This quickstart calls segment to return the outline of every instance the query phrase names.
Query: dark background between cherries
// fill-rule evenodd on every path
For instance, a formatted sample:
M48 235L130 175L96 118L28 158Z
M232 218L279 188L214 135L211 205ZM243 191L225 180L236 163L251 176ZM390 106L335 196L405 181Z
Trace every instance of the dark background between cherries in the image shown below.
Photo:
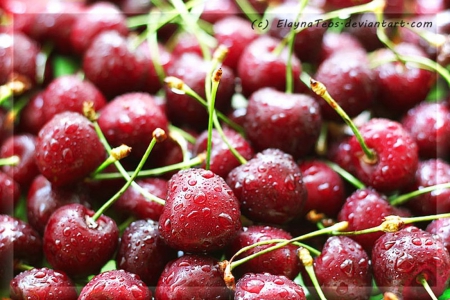
M243 166L235 159L217 132L213 130L211 168L215 176L207 197L225 197L223 193L233 194L237 199L216 208L222 215L223 244L207 239L208 224L195 223L200 244L170 236L169 229L189 224L180 213L177 224L170 213L177 210L176 205L164 211L161 205L147 202L135 189L129 188L107 213L97 221L111 231L100 249L67 231L57 228L68 213L74 221L86 213L86 208L96 210L124 184L124 180L83 181L107 156L88 121L79 115L84 100L89 99L99 114L98 123L111 146L125 144L132 147L131 155L121 162L129 170L133 170L149 144L154 129L159 127L169 132L169 123L178 126L197 139L188 149L193 157L207 149L208 111L188 96L175 93L162 83L152 61L153 53L146 41L136 46L136 38L146 26L127 27L127 19L146 14L155 5L147 1L127 0L62 2L57 5L44 1L4 0L0 7L15 23L0 26L2 40L13 37L12 46L0 45L0 85L5 84L13 73L27 78L32 88L14 102L27 101L12 125L7 117L14 105L6 100L0 111L1 157L20 156L20 165L13 167L3 166L0 175L2 224L13 224L19 238L0 258L0 276L15 272L11 259L33 266L66 270L66 275L54 275L50 269L46 277L76 282L80 290L87 283L89 275L96 275L107 261L116 260L117 267L139 275L146 285L153 287L170 272L182 272L181 267L200 263L211 267L202 276L215 278L210 284L223 285L216 263L220 258L229 257L243 247L264 238L289 238L318 229L304 218L307 212L314 209L336 220L348 220L354 209L370 209L373 218L364 217L351 222L352 229L375 226L387 215L430 215L450 211L450 191L418 197L399 207L387 205L386 197L439 183L450 182L450 101L448 85L432 71L414 69L404 77L394 75L398 66L392 63L371 67L370 63L393 58L377 37L374 28L360 27L332 31L322 27L306 29L295 38L292 62L294 94L285 94L287 50L277 56L272 52L290 29L273 26L277 19L294 19L298 1L249 1L260 15L272 4L272 26L261 36L233 0L207 1L200 19L208 23L218 44L232 45L225 60L215 106L244 129L245 137L229 127L223 130L232 145L249 163ZM196 37L172 22L158 30L159 62L167 76L176 76L205 98L204 82L208 66ZM367 138L369 145L387 157L382 163L395 171L393 175L379 175L375 181L351 157L351 152L358 147L345 128L341 119L324 101L310 92L300 79L302 70L325 84L332 95L349 115L368 132L377 128L395 128L395 137L381 140ZM430 31L449 36L450 32L450 1L387 1L386 18L432 20L434 27ZM243 274L267 272L293 279L302 271L293 245L271 256L261 256L234 270L235 277L251 280L251 276ZM401 54L427 57L449 68L450 50L435 48L406 28L386 31ZM317 238L306 242L317 249L330 252L341 243L350 248L347 255L368 261L376 240L382 233L350 238ZM190 184L185 178L193 176L192 186L213 175L190 170L136 181L144 189L165 200L168 195L168 186L177 191L177 184ZM149 169L181 162L182 154L177 144L170 139L155 147L145 167ZM62 235L89 250L89 258L78 258L84 263L66 266L51 235ZM317 1L306 6L305 15L317 20L321 13L356 4L345 0ZM332 160L376 190L358 191L319 159ZM329 123L328 152L319 154L314 150L324 122ZM194 195L189 207L179 208L187 216L202 205L201 195ZM58 145L76 144L77 139L86 144L58 157ZM85 169L75 171L64 166L74 164L73 155L84 156ZM208 256L187 255L172 263L180 249L190 252L208 252ZM231 101L237 90L248 100L248 108ZM55 132L67 131L67 121L78 129L77 134L56 136ZM261 202L262 198L273 193L281 200L275 204ZM167 299L169 291L151 289L156 299ZM399 139L408 146L397 152L389 148ZM46 230L48 219L56 209L69 204L68 211L59 210ZM352 15L353 20L374 20L371 14ZM35 63L43 51L49 54L44 66ZM137 220L125 229L117 227L131 216ZM426 230L443 231L450 226L433 224ZM242 225L250 228L230 242ZM368 120L366 111L374 118L383 118L398 122ZM431 127L438 117L443 125L436 131ZM212 290L206 297L223 296L224 292ZM331 273L318 271L318 276L325 281ZM297 287L289 286L289 292L302 296ZM115 283L112 276L95 280ZM142 250L147 241L155 246L150 250ZM9 296L8 287L2 286L2 296ZM76 297L71 289L66 289L66 297ZM371 276L357 279L371 284ZM275 103L292 103L288 109ZM407 180L396 179L400 171ZM287 187L274 192L274 185ZM272 168L280 169L275 174L266 171ZM152 263L138 265L150 257ZM119 288L111 294L127 293ZM268 283L277 280L266 275ZM160 216L169 222L158 223ZM127 275L126 282L137 278ZM239 211L245 217L241 225ZM426 229L429 223L416 225ZM436 22L437 15L446 22ZM0 239L0 245L11 245ZM139 292L147 293L139 284ZM57 168L59 177L52 177ZM259 173L257 181L250 179ZM241 189L244 181L248 190Z

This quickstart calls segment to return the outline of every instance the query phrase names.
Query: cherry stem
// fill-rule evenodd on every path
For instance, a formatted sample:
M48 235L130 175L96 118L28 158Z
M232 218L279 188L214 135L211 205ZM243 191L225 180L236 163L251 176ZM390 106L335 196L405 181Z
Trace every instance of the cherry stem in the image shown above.
M119 160L128 156L131 151L131 147L129 147L125 145L121 145L121 146L115 148L110 151L110 155L109 156L96 170L92 172L90 176L91 178L96 176L97 174L101 172L110 165L114 163Z
M173 124L168 124L169 132L176 132L180 135L187 141L191 144L195 144L196 142L196 138L187 132L180 128L173 125Z
M157 176L165 174L169 172L192 167L199 165L205 161L206 154L202 153L191 159L190 160L174 164L158 168L143 170L140 171L137 177L139 178L144 177ZM99 180L103 180L123 178L122 173L100 173L102 174L97 174L91 179ZM134 172L127 172L130 177Z
M169 131L169 135L171 138L173 140L178 144L181 150L182 154L182 162L186 162L189 161L189 156L190 156L188 148L188 143L184 137L177 131Z
M208 121L207 144L205 169L208 170L210 169L211 154L212 146L212 139L213 121L213 117L215 109L215 102L218 86L220 82L220 79L222 75L222 70L220 67L215 73L213 77L207 76L206 80L211 80L208 84L212 84L211 88L211 92L208 103L208 112L209 116ZM212 65L215 65L214 61Z
M33 269L36 267L31 266L19 261L19 262L14 263L14 269L22 271L28 271Z
M141 187L140 185L133 181L131 181L131 185L142 195L147 199L163 205L165 204L165 200L162 199L150 193ZM111 148L106 139L101 129L96 120L92 120L94 127L95 130L106 150L110 153L112 149ZM125 180L130 181L130 176L121 164L119 160L113 163L119 171L121 175L121 177L125 178Z
M324 84L311 78L310 81L311 88L313 92L324 99L341 117L344 121L351 129L359 143L364 153L364 157L363 158L366 163L371 164L375 164L377 161L377 157L375 153L367 146L362 136L357 127L350 118L347 114L331 96L328 92Z
M292 27L289 33L288 38L288 55L286 69L286 93L289 94L293 93L294 87L293 79L292 64L292 60L295 37L297 33L295 29ZM297 23L302 15L304 9L308 3L308 0L301 0L299 10L297 14L295 19L295 23Z
M180 79L172 76L164 78L166 83L173 92L180 94L185 94L193 98L200 103L203 107L208 108L208 105L205 99L204 99L193 90ZM242 127L231 120L219 111L215 110L216 113L220 120L221 120L242 135L244 135L244 131Z
M321 129L319 137L316 143L315 150L317 154L321 156L326 155L327 149L327 142L328 128L328 124L325 122L324 122L321 127Z
M338 232L347 228L348 222L344 221L335 224L327 228L317 230L294 238L289 240L283 239L274 239L265 241L257 242L251 245L242 248L234 254L230 260L231 268L232 269L254 258L269 252L282 248L291 243L296 242L310 238L325 234L329 234L333 232ZM256 247L262 245L272 244L274 243L278 243L275 245L257 252L236 261L233 261L236 257L243 253Z
M160 62L160 53L158 45L157 36L157 23L153 19L159 20L162 14L158 11L154 11L149 13L147 27L148 31L146 35L149 49L150 53L152 53L151 58L154 67L160 82L160 83L164 83L164 78L166 77L164 69Z
M360 189L364 189L365 187L365 185L363 183L350 173L341 167L337 164L330 161L324 161L330 168L341 176L354 186L355 188Z
M417 280L425 289L431 298L431 299L435 300L439 300L438 299L432 290L430 286L427 281L426 276L425 278L424 274L421 274L417 276Z
M262 20L260 15L254 8L250 3L248 0L236 0L235 2L237 3L240 8L251 22L258 22L258 23ZM259 32L260 31L261 31L259 26L255 26Z
M15 155L8 157L4 158L0 158L0 166L14 166L20 163L20 157L16 155Z
M166 135L163 130L158 128L153 133L153 137L139 163L137 167L134 171L132 175L118 192L114 195L106 202L102 206L101 208L96 211L92 218L94 222L109 208L113 205L116 200L119 199L132 183L135 179L147 160L154 146L158 141L158 136Z
M299 248L298 251L298 256L302 263L312 282L320 299L322 300L326 300L327 299L323 293L315 273L313 263L313 259L310 254L309 250L305 248Z
M400 205L415 197L441 189L449 189L450 187L450 183L442 183L444 184L439 184L427 187L421 188L417 190L398 196L391 200L390 199L390 204L394 206Z

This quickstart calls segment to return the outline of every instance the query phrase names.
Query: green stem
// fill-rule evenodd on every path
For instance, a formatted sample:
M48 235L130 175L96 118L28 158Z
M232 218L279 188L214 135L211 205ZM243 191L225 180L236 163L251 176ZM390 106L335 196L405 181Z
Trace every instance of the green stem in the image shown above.
M196 138L187 132L178 127L174 126L173 124L169 124L168 128L170 132L176 132L191 144L195 144L196 142Z
M315 80L311 78L310 83L312 89L316 94L324 99L340 116L344 121L351 129L360 145L364 153L363 159L366 163L371 164L375 164L377 161L377 157L373 150L368 147L363 138L357 127L348 115L339 105L332 97L328 92L326 88L322 83Z
M236 2L240 8L251 22L258 22L258 24L261 20L261 17L259 13L255 10L248 0L236 0ZM256 27L258 31L261 31L259 27L257 25Z
M421 274L417 276L417 280L425 289L431 298L433 300L438 300L438 299L431 288L426 279L424 275L422 274Z
M137 167L130 178L127 181L118 192L109 199L106 203L102 205L102 207L96 211L92 218L95 221L108 209L112 206L117 199L119 199L132 183L133 182L144 165L148 157L157 141L155 137L153 137L147 148L147 149Z
M312 283L315 288L318 295L321 300L327 300L327 299L323 293L315 273L314 271L314 267L312 265L310 266L304 266L306 271L308 274L310 278Z
M327 165L342 177L348 181L350 183L357 189L364 189L365 187L365 185L359 180L350 173L341 167L337 164L330 161L324 161Z
M415 197L431 192L441 189L449 189L450 187L450 183L442 183L444 184L439 184L427 187L422 188L396 197L390 201L390 204L394 206L400 205Z
M147 29L148 27L147 38L148 45L151 55L151 59L154 67L159 79L160 83L163 84L164 82L164 78L166 77L164 69L161 64L159 47L157 39L157 29L155 25L156 23L151 22L151 18L155 17L156 13L153 13L151 17L149 13ZM161 14L162 13L158 12L156 19L158 20L161 18Z
M328 127L328 123L326 122L324 122L321 127L321 129L319 137L316 143L315 149L317 154L321 156L326 155L327 149L327 145Z
M319 256L321 253L320 251L306 244L298 242L292 242L292 244L298 246L298 247L302 247L306 249L315 256Z
M0 166L14 166L20 163L20 157L16 155L15 155L8 157L4 158L0 158Z
M211 76L207 76L206 80L207 82L209 78L209 82L208 85L212 84L211 89L211 93L209 98L209 102L207 99L208 107L208 115L209 113L208 120L208 136L207 141L206 158L205 169L208 170L210 169L211 156L212 144L213 119L215 108L215 101L218 87L220 82L220 78L222 70L220 68L220 74L218 79L211 82Z
M181 134L180 135L178 131L170 131L169 134L170 137L178 144L181 149L182 153L182 161L183 163L189 161L189 155L188 144L187 142Z
M134 181L131 181L131 183L132 187L138 190L140 194L144 196L147 199L163 205L166 204L164 200L154 195L153 195L144 189ZM97 121L93 121L94 128L101 141L108 153L111 153L111 148L106 139ZM120 163L120 161L116 161L114 164L119 171L121 175L125 180L130 181L130 176Z
M205 159L205 155L201 154L185 162L182 162L162 167L147 170L143 170L138 174L138 178L145 177L155 176L159 176L167 173L185 168L193 167L201 164ZM104 173L95 175L92 179L99 180L105 180L123 178L122 173ZM133 172L127 172L127 176L131 176Z

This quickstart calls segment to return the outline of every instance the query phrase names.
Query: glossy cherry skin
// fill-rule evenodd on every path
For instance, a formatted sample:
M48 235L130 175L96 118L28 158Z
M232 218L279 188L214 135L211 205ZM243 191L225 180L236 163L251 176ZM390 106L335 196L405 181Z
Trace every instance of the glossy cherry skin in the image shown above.
M237 300L255 300L260 299L283 300L289 299L290 300L305 300L307 299L303 290L298 284L282 275L275 275L267 273L256 273L258 274L249 273L237 281L234 299Z
M373 274L376 283L382 292L391 292L406 300L413 299L424 299L430 296L417 279L420 274L425 278L435 295L441 295L447 286L448 281L450 277L450 256L441 240L435 238L429 233L413 226L409 226L395 233L387 233L376 241L372 253Z
M102 163L106 156L105 150L91 122L86 118L80 114L75 112L65 112L54 116L40 131L37 139L36 148L36 162L41 174L45 176L51 183L58 186L69 185L81 180L92 172Z
M426 228L426 231L434 235L437 235L442 241L448 252L449 251L450 253L450 218L440 218L442 219L437 219L430 222Z
M253 221L275 224L283 224L295 218L301 213L307 193L302 178L302 173L291 156L277 149L270 148L259 153L245 164L237 167L230 172L227 177L227 182L240 202L242 214Z
M82 277L98 273L103 265L112 257L116 250L118 245L119 231L115 222L109 217L102 215L94 223L91 217L94 215L94 211L88 209L84 206L80 204L69 204L59 208L53 213L48 221L44 234L44 252L47 260L53 268L63 271L73 278Z
M138 275L144 281L147 286L155 287L162 272L166 264L171 260L177 258L177 252L173 249L167 246L160 236L158 229L158 223L148 219L146 220L138 220L131 223L124 231L120 242L116 258L117 266L119 268Z
M78 298L79 300L102 299L125 299L148 300L152 300L152 294L150 290L140 278L135 274L121 270L111 270L99 274L93 277L82 289Z
M262 88L251 95L248 104L247 111L245 116L244 127L247 137L256 151L261 151L268 148L276 148L291 155L296 159L304 157L311 152L319 135L322 122L322 117L319 104L315 99L308 95L302 94L289 94L278 91L272 88Z
M169 180L167 197L162 214L159 220L159 230L162 238L168 245L176 249L188 252L209 252L224 248L234 237L241 227L240 218L239 202L223 178L205 169L198 168L182 170L177 173Z
M297 247L293 245L288 245L279 249L261 255L250 260L233 270L237 276L242 276L246 273L269 273L275 275L282 275L293 280L298 274L300 270L300 262L297 256ZM271 226L253 225L242 229L227 249L228 257L232 257L236 252L243 248L258 242L274 239L283 239L288 240L292 238L290 234L282 229ZM236 260L238 260L256 253L275 245L273 243L259 246L253 248L236 257Z
M218 261L208 256L191 255L187 254L177 259L173 260L167 264L160 277L155 292L155 299L162 300L191 299L229 299L229 291L224 282L223 276L219 270Z
M12 300L29 299L67 300L78 300L78 294L74 283L64 272L58 271L45 267L43 268L35 268L22 272L13 278L10 283L10 296Z
M359 128L363 138L368 147L372 149L376 156L377 161L373 163L365 161L364 154L359 143L353 135L349 141L352 163L356 176L365 184L372 187L381 192L387 193L402 189L413 181L418 164L418 150L417 145L409 133L402 127L400 123L386 119L380 119L374 118Z

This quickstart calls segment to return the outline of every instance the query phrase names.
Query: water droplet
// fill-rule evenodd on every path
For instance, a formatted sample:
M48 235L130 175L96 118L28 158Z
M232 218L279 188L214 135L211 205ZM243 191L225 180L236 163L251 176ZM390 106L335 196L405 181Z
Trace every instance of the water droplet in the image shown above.
M62 152L62 154L63 158L66 163L72 163L74 159L73 156L72 150L68 148L65 148Z
M422 243L421 239L416 237L417 238L413 238L411 242L415 245L417 246L421 246L422 244Z
M53 139L51 139L50 144L50 149L53 151L59 151L60 147L59 142L57 140Z
M284 181L288 190L293 191L295 188L294 176L291 174L289 174L285 179L285 181Z
M202 271L207 272L211 272L211 266L209 265L205 265L201 267Z
M211 209L209 208L203 208L202 211L203 216L205 217L209 217L211 214Z
M164 223L165 230L170 231L171 229L171 223L170 219L167 219Z
M189 178L188 183L190 186L195 186L197 184L197 180L195 179L190 179Z
M219 186L215 186L214 189L214 191L219 192L223 191L221 190L223 189Z
M45 277L46 275L46 273L42 271L39 271L35 273L34 276L36 278L40 279Z
M349 259L347 259L340 265L340 269L350 278L353 277L354 274L353 261Z
M67 237L70 236L71 232L71 228L70 227L66 227L65 229L64 227L63 234L63 235Z
M79 124L72 124L68 125L65 129L65 133L68 134L72 134L77 131L79 126L77 125Z
M393 245L394 247L395 241L389 241L384 244L384 248L386 251L392 248Z
M218 217L220 223L222 227L227 228L225 229L232 228L233 226L233 221L231 217L228 214L224 213L220 213Z
M193 199L195 203L200 204L201 204L205 203L206 199L206 195L201 191L199 191L198 194L195 195Z
M175 205L173 209L175 210L173 211L178 211L183 208L183 204L182 203L178 203L180 204Z
M194 210L195 211L191 211L187 216L188 219L191 219L196 218L199 213L198 211Z
M402 253L404 254L399 255L395 262L395 266L397 271L407 273L411 271L414 267L415 266L413 257L407 253Z
M276 278L273 282L278 285L284 285L284 281L282 279L278 278Z
M257 279L253 279L246 282L245 283L242 287L245 290L251 293L259 294L260 292L263 288L265 284L262 280Z
M346 294L348 291L348 285L346 283L342 282L337 286L336 290L337 294L342 295Z

